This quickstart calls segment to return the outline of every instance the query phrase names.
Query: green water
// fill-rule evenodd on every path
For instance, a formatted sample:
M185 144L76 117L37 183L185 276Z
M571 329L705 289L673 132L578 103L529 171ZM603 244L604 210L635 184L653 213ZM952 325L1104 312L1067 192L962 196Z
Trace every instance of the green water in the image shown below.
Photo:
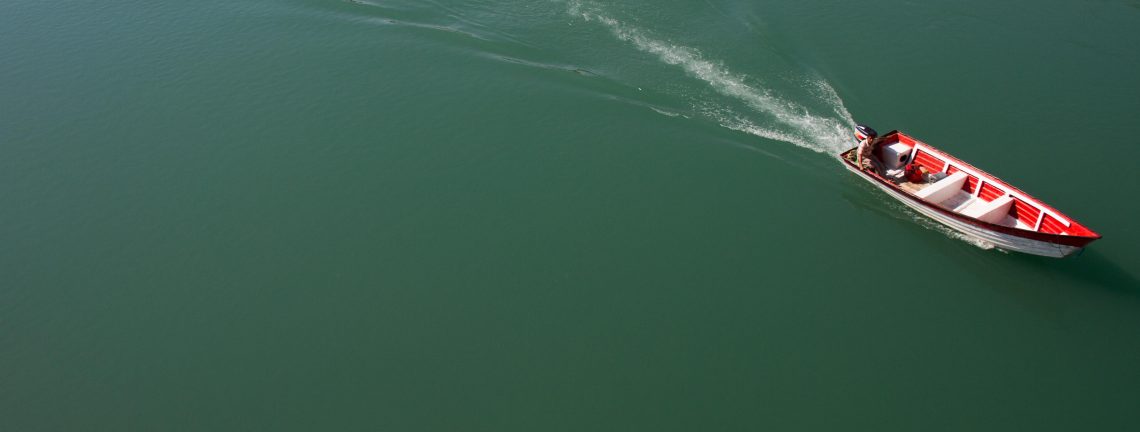
M287 0L51 2L7 0L0 13L0 431L319 430L448 431L1137 430L1140 426L1140 242L1140 178L1134 164L1140 108L1140 7L1136 1L757 1ZM884 130L899 129L948 150L1030 192L1105 235L1080 257L1059 260L986 250L920 218L843 169L832 155L850 146L852 118Z

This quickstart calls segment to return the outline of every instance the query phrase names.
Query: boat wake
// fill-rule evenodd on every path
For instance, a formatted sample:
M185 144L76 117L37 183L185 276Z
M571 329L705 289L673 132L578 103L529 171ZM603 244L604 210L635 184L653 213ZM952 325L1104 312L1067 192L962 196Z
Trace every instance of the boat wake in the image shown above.
M581 0L569 0L568 11L572 16L603 25L618 39L631 44L640 51L653 55L666 64L680 67L690 76L704 82L717 92L740 101L753 112L741 113L731 108L706 104L696 107L700 113L724 127L769 139L785 142L820 153L835 154L850 146L850 132L855 123L836 91L824 80L809 80L806 84L813 95L831 109L832 113L822 114L812 113L808 107L777 94L754 78L734 72L719 62L707 59L697 49L672 43L665 39L653 36L650 32L610 17L600 5Z
M614 18L601 6L586 0L568 0L568 13L576 18L603 25L618 39L630 44L642 52L653 55L666 64L679 67L688 75L705 83L718 93L743 103L751 112L741 112L716 101L698 101L694 107L696 112L726 128L777 141L787 142L806 149L835 156L852 145L850 134L855 125L853 118L835 89L824 80L808 78L803 84L816 101L831 110L825 114L813 113L809 107L783 96L764 86L758 79L734 72L719 62L707 59L697 49L675 44L648 31ZM890 202L894 215L914 222L923 227L982 249L993 249L995 245L962 234L918 214L903 205ZM654 110L674 118L678 114Z

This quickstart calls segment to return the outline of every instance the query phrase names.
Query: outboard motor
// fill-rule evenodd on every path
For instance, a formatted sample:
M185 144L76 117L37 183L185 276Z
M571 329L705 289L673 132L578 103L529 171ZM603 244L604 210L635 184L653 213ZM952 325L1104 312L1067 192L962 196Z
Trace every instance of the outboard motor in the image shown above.
M870 127L865 125L860 124L856 126L854 135L857 142L861 142L869 137L873 139L878 137L878 133L874 129Z

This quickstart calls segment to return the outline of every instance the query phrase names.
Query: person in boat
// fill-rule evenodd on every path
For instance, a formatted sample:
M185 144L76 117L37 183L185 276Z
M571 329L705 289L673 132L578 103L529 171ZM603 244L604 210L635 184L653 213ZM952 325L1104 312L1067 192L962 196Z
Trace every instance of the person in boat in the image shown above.
M859 125L856 128L859 134L862 138L856 152L856 163L862 170L873 170L874 173L882 175L884 171L884 166L873 153L876 147L879 143L877 131L867 126Z

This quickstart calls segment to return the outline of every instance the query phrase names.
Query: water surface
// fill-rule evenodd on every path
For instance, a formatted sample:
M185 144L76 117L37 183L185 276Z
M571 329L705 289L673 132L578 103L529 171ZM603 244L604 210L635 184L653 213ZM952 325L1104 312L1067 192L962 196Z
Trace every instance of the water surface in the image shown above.
M1067 2L745 1L292 0L56 2L16 0L0 4L0 347L0 429L7 430L983 430L1135 430L1140 396L1140 232L1134 226L1140 180L1131 161L1140 109L1140 8L1128 1ZM856 119L883 130L900 129L962 157L1047 201L1106 236L1075 259L1056 260L983 249L915 215L843 169L832 155L851 146L849 128Z

